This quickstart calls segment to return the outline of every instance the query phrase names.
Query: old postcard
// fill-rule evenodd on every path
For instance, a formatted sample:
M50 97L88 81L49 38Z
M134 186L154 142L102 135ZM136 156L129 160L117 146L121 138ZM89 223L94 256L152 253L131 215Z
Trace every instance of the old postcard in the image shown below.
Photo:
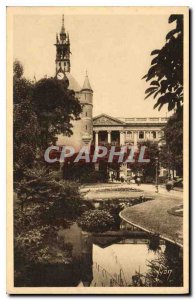
M189 9L185 7L7 7L7 14L7 184L7 293L13 294L189 294L189 90L189 52Z

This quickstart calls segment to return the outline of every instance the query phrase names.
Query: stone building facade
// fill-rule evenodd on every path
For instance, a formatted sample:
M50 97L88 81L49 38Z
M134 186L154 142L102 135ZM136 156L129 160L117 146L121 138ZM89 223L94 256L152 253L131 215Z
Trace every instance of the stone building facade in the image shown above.
M132 145L137 146L138 143L149 140L150 141L160 143L163 135L163 131L162 130L165 125L167 121L167 118L157 118L151 117L135 118L137 117L131 118L116 118L109 116L105 114L100 115L93 118L93 139L95 145L104 145L108 144L121 146L124 145Z
M118 118L104 114L93 117L93 90L90 84L88 74L86 73L83 85L81 87L71 73L70 50L70 40L69 35L65 30L64 21L64 17L62 17L62 24L60 33L56 35L56 41L55 45L56 49L56 58L55 62L56 66L55 75L58 80L62 80L66 82L69 89L74 90L76 96L82 106L82 112L80 116L80 120L73 122L73 135L70 137L63 135L58 136L58 145L63 145L74 146L77 153L82 146L87 146L90 148L91 145L95 146L100 145L112 145L117 146L132 145L137 146L140 142L149 141L155 142L160 145L163 132L163 128L166 124L168 118L158 117L144 117L140 118L136 117L122 118ZM121 173L127 173L127 165L121 167Z

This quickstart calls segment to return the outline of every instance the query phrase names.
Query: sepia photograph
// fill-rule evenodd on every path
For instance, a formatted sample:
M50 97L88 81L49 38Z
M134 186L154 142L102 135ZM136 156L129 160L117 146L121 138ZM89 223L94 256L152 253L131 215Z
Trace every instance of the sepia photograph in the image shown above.
M7 168L7 294L189 294L189 77L189 7L7 7Z

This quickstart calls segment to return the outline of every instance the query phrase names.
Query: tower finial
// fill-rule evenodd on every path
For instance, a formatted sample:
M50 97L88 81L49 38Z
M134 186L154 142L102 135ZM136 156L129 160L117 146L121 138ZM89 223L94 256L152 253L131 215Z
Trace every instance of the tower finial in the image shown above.
M59 43L58 34L56 32L56 43Z
M86 68L86 76L88 76L88 72Z
M62 16L62 25L64 28L64 13Z
M65 34L64 20L64 13L62 16L62 22L61 33L64 34Z

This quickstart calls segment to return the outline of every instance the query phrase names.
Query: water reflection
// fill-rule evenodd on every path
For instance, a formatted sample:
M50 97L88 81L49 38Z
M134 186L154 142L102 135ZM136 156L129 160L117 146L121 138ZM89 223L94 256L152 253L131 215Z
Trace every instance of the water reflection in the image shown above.
M124 244L114 244L110 246L103 249L96 245L93 245L93 279L92 286L128 286L132 285L132 278L136 273L136 272L145 274L148 270L147 264L147 260L153 260L158 256L153 252L148 250L147 241L138 240L136 244L132 243L131 239Z
M161 241L156 251L150 250L150 240L141 238L128 238L113 236L101 236L95 237L91 234L86 232L82 232L76 223L68 229L61 229L59 232L59 239L66 244L71 243L72 264L67 267L67 275L63 286L139 286L182 286L182 262L181 251L169 244L166 244Z

